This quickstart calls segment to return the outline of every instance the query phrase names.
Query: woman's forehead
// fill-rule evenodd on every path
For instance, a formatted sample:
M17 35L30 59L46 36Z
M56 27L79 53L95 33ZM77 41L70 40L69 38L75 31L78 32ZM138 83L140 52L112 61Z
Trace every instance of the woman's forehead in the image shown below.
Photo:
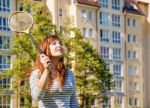
M63 42L59 39L55 39L51 42L57 42L55 41L61 42Z

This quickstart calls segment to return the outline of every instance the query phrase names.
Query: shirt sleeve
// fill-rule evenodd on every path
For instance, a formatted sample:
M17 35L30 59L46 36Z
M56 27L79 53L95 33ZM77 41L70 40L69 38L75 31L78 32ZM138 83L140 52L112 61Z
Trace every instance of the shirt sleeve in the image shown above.
M74 87L73 92L70 99L70 107L73 108L79 108L79 107L76 94L76 90L75 77L71 71L72 76L71 74L72 77L73 89Z
M33 71L30 76L30 82L29 80L30 84L31 95L33 100L38 100L38 101L42 99L44 96L46 90L41 90L37 88L37 84L39 80L40 76L39 77L39 72L37 71Z

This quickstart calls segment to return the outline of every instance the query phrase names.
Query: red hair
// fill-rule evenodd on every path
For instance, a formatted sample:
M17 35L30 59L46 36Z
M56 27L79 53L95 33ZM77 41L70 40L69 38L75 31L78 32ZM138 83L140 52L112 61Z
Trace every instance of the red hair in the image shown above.
M59 37L55 35L52 35L48 36L44 39L40 45L40 47L44 54L46 54L51 60L52 55L51 54L50 47L49 47L51 43L55 40L59 40L61 41ZM57 65L56 70L58 73L59 82L60 82L62 88L64 85L66 76L65 71L66 71L64 63L64 57L63 57L59 59L59 63ZM41 73L42 75L44 71L44 68L41 63L40 61L40 57L38 54L37 57L35 61L35 63L33 69L36 70L34 69L39 69L39 70ZM52 77L53 76L49 75L49 86L51 86L52 82Z

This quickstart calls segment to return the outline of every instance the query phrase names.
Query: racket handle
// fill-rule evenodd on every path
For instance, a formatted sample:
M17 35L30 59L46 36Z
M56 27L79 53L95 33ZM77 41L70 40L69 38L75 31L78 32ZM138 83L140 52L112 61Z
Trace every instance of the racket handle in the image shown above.
M32 33L29 33L29 37L36 48L41 55L43 53L39 46L38 45L35 41L32 35L30 34Z
M47 64L50 65L51 63L52 62L48 61Z

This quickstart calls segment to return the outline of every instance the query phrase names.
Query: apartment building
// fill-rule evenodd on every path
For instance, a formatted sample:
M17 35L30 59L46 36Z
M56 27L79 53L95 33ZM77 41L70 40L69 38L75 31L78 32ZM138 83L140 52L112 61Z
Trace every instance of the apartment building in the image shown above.
M143 67L142 71L143 69L143 79L144 85L143 83L144 87L144 93L143 97L144 96L143 100L144 104L144 108L150 108L150 89L149 80L150 76L149 69L150 69L149 65L150 61L150 57L149 53L150 53L149 49L150 45L149 41L150 39L150 0L137 0L137 3L140 8L144 14L145 16L142 22L143 24L142 41L143 39L142 48L143 55L142 57L143 61L142 63Z
M110 71L113 75L115 83L115 88L107 95L110 96L110 100L99 105L96 107L111 108L148 108L148 106L143 102L150 98L146 96L145 93L148 93L149 89L145 82L146 82L144 75L148 78L150 77L145 73L148 72L148 67L144 63L145 59L147 62L146 63L147 65L149 60L145 58L145 52L148 57L148 52L147 48L149 44L144 42L149 40L147 36L147 38L143 37L146 35L144 29L149 27L146 21L145 11L148 15L148 8L149 2L146 0L141 0L137 1L133 0L60 0L62 1L56 0L49 0L45 1L48 8L52 15L52 19L53 23L59 26L63 23L63 19L68 16L73 16L75 26L79 28L82 32L84 37L90 39L92 44L97 50L101 57L105 60L109 67ZM147 27L144 25L147 24Z
M73 18L75 27L77 27L83 31L83 33L84 37L89 38L91 39L91 43L95 49L96 48L97 48L98 43L97 40L97 12L99 8L97 0L96 2L87 1L86 3L84 0L75 1L73 0L61 0L63 1L55 0L48 0L46 1L45 1L47 6L50 11L52 15L52 22L60 27L63 23L65 18L69 16L71 16Z
M16 0L0 0L0 74L5 70L7 70L11 68L12 64L12 59L13 57L10 52L11 44L10 46L11 42L10 36L12 35L12 33L9 28L8 25L8 16L9 16L11 12L16 10ZM12 98L12 101L11 98L11 94L14 93L10 90L6 90L8 91L0 91L0 108L7 108L14 107L12 106L13 104L11 103L14 103ZM0 87L6 89L10 87L11 85L11 79L1 75L0 78Z
M110 73L112 73L114 77L115 86L114 90L111 91L109 95L110 96L110 100L102 103L103 108L111 108L120 107L124 108L125 99L126 97L125 98L126 89L125 91L126 86L125 77L125 66L124 59L125 61L124 54L124 50L125 46L124 41L125 43L124 28L124 17L122 11L122 9L124 5L124 1L120 0L122 1L116 0L118 1L112 0L100 0L99 3L101 8L100 9L98 15L99 13L99 21L98 23L99 31L98 35L99 39L99 50L101 58L102 58L105 60L109 67Z
M143 12L140 9L135 1L129 1L127 0L125 3L125 9L124 13L125 17L125 28L126 46L126 56L127 54L126 60L127 78L127 94L128 105L131 107L144 107L143 99L144 91L143 93L144 88L143 83L143 68L142 64L143 62L143 58L142 58L144 54L142 50L143 44L142 46L143 40L143 23L142 23L145 16Z

